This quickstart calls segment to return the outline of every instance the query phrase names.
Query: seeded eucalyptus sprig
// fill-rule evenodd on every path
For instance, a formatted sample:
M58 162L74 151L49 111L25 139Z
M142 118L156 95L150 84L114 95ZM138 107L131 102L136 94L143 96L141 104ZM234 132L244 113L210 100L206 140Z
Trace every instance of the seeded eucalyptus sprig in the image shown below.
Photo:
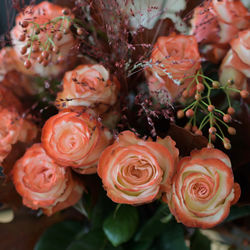
M182 95L184 98L188 98L190 89L195 89L194 100L188 103L185 108L178 111L176 116L180 119L186 116L189 120L185 127L186 129L191 130L198 135L202 135L208 127L208 136L209 142L207 146L210 148L214 147L211 141L215 141L218 137L222 142L226 149L230 149L231 147L230 141L225 135L223 131L223 127L226 127L228 134L232 135L236 135L236 130L229 125L232 120L232 116L235 112L235 111L231 104L230 92L239 92L242 98L247 98L249 93L245 90L238 90L232 86L233 82L229 81L224 85L219 82L212 79L206 76L199 70L195 76L186 77L185 79L189 78L193 78L188 87L183 91ZM212 102L211 95L214 90L222 90L226 96L227 100L227 111L224 111L216 107ZM197 119L198 113L202 115L202 119L199 123Z

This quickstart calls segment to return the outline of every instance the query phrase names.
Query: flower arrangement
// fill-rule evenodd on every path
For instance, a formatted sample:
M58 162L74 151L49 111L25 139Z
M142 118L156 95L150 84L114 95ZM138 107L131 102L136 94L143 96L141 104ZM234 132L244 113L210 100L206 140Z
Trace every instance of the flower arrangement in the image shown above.
M242 193L241 202L246 203L244 196L247 191L239 175L239 166L249 164L249 126L250 24L250 13L240 0L206 0L192 7L184 0L168 1L76 0L32 3L26 6L17 5L19 12L10 33L10 43L0 50L0 159L2 168L1 179L12 184L25 205L41 218L44 214L53 218L65 213L72 206L80 212L88 223L79 225L73 220L71 232L75 236L66 243L58 243L60 249L88 249L86 241L94 249L188 249L187 244L194 246L201 236L199 229L213 228L229 219L233 210L238 209L237 203ZM0 192L0 200L7 209L17 211L17 206L1 198ZM49 238L45 232L35 248L40 250ZM245 148L239 153L238 147L241 143ZM170 248L166 248L166 242L170 242ZM178 237L178 243L173 240Z

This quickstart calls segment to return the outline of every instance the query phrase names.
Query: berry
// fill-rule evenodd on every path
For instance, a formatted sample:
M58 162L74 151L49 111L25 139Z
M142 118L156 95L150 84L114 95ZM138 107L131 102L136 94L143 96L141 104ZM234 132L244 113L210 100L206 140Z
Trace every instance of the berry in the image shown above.
M44 58L42 62L42 64L45 68L49 63L49 61L48 60Z
M201 130L197 129L195 132L196 135L200 135L201 136L203 134Z
M44 58L41 56L40 55L37 59L38 63L42 63L42 62Z
M201 95L197 93L196 95L195 93L195 100L200 100L201 99Z
M37 45L33 45L32 48L32 52L38 52L39 50L39 46Z
M77 33L78 35L82 35L84 32L82 28L78 27L77 29Z
M183 110L179 110L177 113L177 118L180 119L184 117L184 111Z
M30 60L26 60L24 63L25 68L28 69L30 68L32 64L31 64Z
M216 108L212 105L209 105L208 108L207 108L209 112L211 112Z
M69 15L70 14L70 10L68 9L63 9L62 12L63 15Z
M21 25L23 28L29 27L27 26L29 25L28 21L24 20Z
M227 123L231 122L232 119L230 115L229 114L225 114L223 117L223 121Z
M207 146L207 148L211 148L209 149L214 148L214 145L212 143L208 143Z
M196 125L192 127L192 131L195 133L198 129L198 127Z
M27 48L28 47L24 46L20 49L22 50L20 51L23 56L27 51Z
M224 143L224 148L228 150L232 149L231 148L231 144L229 143L224 142L223 145Z
M188 96L188 91L186 90L184 90L182 94L182 95L183 98L187 98Z
M204 86L202 83L197 84L197 88L196 86L198 92L203 92L205 87Z
M217 81L213 81L212 84L213 88L218 89L220 87L220 83Z
M228 133L231 135L235 135L236 133L236 129L232 127L228 127Z
M48 51L43 51L41 55L44 59L46 59L50 56L49 55Z
M249 94L247 90L243 90L239 92L241 93L240 94L243 99L247 98Z
M53 52L57 54L58 52L59 54L59 48L56 46L54 46L52 50Z
M195 116L194 115L194 111L192 109L188 109L186 112L186 116L189 117Z
M187 123L184 128L185 129L189 131L191 130L192 125L189 123Z
M25 34L21 34L18 40L21 41L25 41L26 37Z
M209 130L209 134L210 134L214 135L217 131L218 130L214 127L210 127Z
M233 107L229 107L227 111L229 113L227 114L233 115L235 113L235 109Z
M55 35L55 37L59 42L62 38L62 33L61 32L57 32Z

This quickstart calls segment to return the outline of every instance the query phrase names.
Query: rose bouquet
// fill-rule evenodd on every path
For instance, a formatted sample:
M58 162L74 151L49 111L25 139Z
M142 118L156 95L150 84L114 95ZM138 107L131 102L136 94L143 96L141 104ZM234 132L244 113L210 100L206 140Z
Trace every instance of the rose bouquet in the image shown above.
M250 213L247 184L249 171L246 167L249 162L249 126L250 28L250 12L241 0L174 1L122 0L74 0L33 3L26 5L13 1L13 5L18 11L14 25L4 40L5 44L0 51L0 141L1 185L0 200L3 205L0 211L0 221L9 222L19 216L20 210L38 219L44 218L48 223L59 222L47 230L36 244L35 249L189 249L199 249L210 241L199 230L211 228ZM43 226L35 241L47 226ZM60 238L55 242L53 235Z

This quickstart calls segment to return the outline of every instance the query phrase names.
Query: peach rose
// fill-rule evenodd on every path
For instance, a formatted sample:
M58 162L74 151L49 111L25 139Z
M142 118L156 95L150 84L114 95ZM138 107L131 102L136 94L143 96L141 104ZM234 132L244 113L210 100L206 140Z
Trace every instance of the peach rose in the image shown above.
M73 57L69 57L71 50L75 44L75 40L71 31L69 29L71 22L66 19L61 20L56 23L51 21L59 17L63 16L63 7L46 1L44 1L39 4L34 6L29 6L16 17L16 24L11 31L12 43L18 59L17 62L20 71L26 74L37 75L44 77L56 76L61 73L67 68ZM31 66L28 70L23 66L21 66L28 57L29 53L32 48L27 47L27 52L23 54L22 51L27 44L29 36L36 35L37 39L32 43L33 51L30 58ZM45 67L37 61L38 57L42 55L43 51L45 51L49 52L48 59L48 67ZM55 45L59 50L59 54L52 51L52 46L47 43L48 37L54 42L53 46ZM43 25L47 23L46 29L40 29L37 34L35 32L38 27L31 22L37 23L39 25ZM65 59L58 64L58 55ZM60 40L56 38L59 33L63 36ZM27 30L23 39L19 38L24 34L24 30ZM34 51L35 47L42 48L44 49L41 51L38 49ZM66 34L62 33L64 29L69 30ZM23 27L24 22L28 22L27 26ZM75 17L70 14L71 19ZM42 45L47 47L42 47Z
M98 160L101 153L112 141L112 136L108 129L104 128L97 120L88 113L75 112L67 110L65 110L49 118L46 122L42 130L42 134L41 138L42 144L48 155L52 158L59 164L66 167L67 166L73 167L75 171L84 174L90 174L95 173Z
M109 72L101 65L97 64L93 65L81 65L72 71L66 72L62 82L63 86L63 91L57 95L56 105L59 109L69 107L80 106L97 109L97 113L104 113L108 108L116 103L118 94L119 84L115 78L111 76Z
M246 30L238 33L238 38L233 39L230 43L231 47L226 56L223 60L220 69L220 81L225 85L229 80L233 80L235 87L239 89L247 89L247 78L250 78L250 29Z
M180 81L185 77L194 75L200 67L200 57L198 49L198 45L194 36L189 36L173 34L166 37L159 37L154 47L150 58L152 66L146 69L146 74L148 78L152 77L156 78L155 84L158 86L149 85L149 89L153 91L157 88L161 89L164 88L169 92L170 99L173 100L187 87L191 80L187 79L183 81L182 85L180 85Z
M16 162L12 171L14 186L15 184L16 189L23 199L23 204L33 209L42 208L45 214L50 215L60 210L73 205L81 198L83 192L83 188L73 177L70 169L61 167L50 158L40 144L35 144L27 150L23 157Z
M172 191L167 194L168 203L171 211L178 221L189 227L211 228L222 222L228 215L232 204L237 202L240 195L240 188L238 184L234 182L233 174L229 157L219 150L204 148L201 150L193 150L190 157L185 157L179 162L176 174L173 180Z
M243 30L250 27L250 15L247 9L240 0L234 0L230 1L226 0L213 0L211 1L207 1L202 5L196 8L194 12L193 18L191 21L192 27L191 34L194 35L199 43L209 45L215 48L215 49L205 49L204 54L210 58L212 57L214 62L217 62L223 58L229 48L228 44L237 34L239 30ZM219 54L217 48L219 44L220 47L224 47L223 49L219 48Z
M120 134L114 144L106 148L101 155L98 166L98 174L102 180L105 189L109 198L118 203L135 204L140 204L153 201L162 191L169 191L172 177L175 171L175 164L178 158L179 152L177 148L175 148L175 142L169 137L162 139L158 138L156 142L154 142L150 139L146 141L137 137L131 131L125 131Z

